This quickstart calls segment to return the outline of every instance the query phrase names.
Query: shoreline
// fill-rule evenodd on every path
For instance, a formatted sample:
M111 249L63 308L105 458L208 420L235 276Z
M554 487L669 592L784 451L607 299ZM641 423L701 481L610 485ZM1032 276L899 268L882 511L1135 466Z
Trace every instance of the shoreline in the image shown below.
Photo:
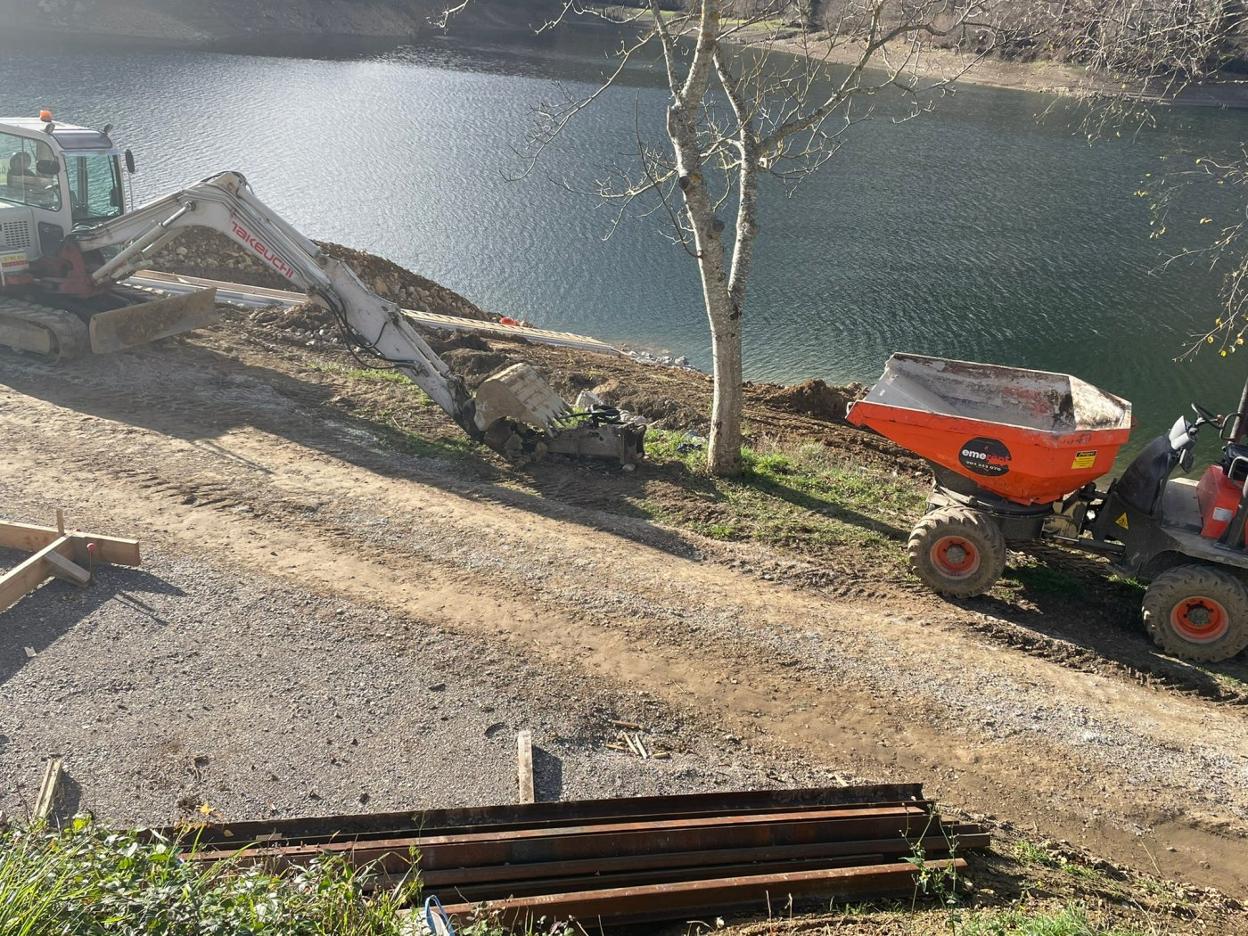
M1248 108L1248 77L1192 84L1170 100L1118 84L1084 66L1048 60L1037 60L1029 62L1009 61L988 56L978 57L949 49L927 48L904 70L923 80L953 80L953 87L972 86L1022 91L1078 99L1097 94L1123 97L1132 96L1149 103L1167 106L1190 106ZM778 38L776 46L780 51L801 55L805 46L813 45L829 65L852 65L857 59L857 44L846 42L827 48L828 33L805 34L794 34Z
M173 16L144 17L139 3L129 13L115 8L95 18L38 23L19 15L5 26L6 41L67 42L77 46L92 44L120 49L135 47L202 50L215 52L283 56L316 53L334 56L378 52L436 39L471 47L481 44L519 44L535 35L519 16L509 16L491 5L480 8L471 20L449 30L438 29L417 11L357 9L352 16L336 17L333 29L292 17L282 22L231 30L225 22L213 23L214 29ZM1192 84L1168 101L1141 88L1122 85L1081 65L1050 60L1014 61L935 47L924 49L903 71L924 81L952 80L952 87L983 87L1078 99L1096 95L1137 98L1144 104L1248 109L1248 75ZM772 49L797 56L807 52L829 66L849 66L857 60L859 43L845 40L831 45L827 32L804 33L790 28L775 37ZM601 21L565 24L579 32L619 29ZM892 53L895 60L903 60L910 52L901 42L883 50L880 61ZM758 41L762 36L744 32L733 45L744 48ZM333 0L322 0L326 13L342 13L342 6ZM621 9L610 4L599 9Z

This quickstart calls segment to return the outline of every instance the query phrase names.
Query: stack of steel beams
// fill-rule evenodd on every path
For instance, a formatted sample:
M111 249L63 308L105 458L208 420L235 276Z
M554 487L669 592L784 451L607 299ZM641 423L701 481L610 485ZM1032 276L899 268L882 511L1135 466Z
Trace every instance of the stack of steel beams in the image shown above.
M425 892L439 895L450 916L463 920L479 912L495 913L510 925L538 918L591 920L605 924L688 917L783 903L804 896L840 899L909 895L915 886L917 854L929 870L963 868L963 852L988 847L988 835L979 827L942 820L918 783L685 795L238 823L164 832L194 843L185 856L196 861L232 860L278 868L304 865L319 856L336 855L371 871L379 887L419 873Z

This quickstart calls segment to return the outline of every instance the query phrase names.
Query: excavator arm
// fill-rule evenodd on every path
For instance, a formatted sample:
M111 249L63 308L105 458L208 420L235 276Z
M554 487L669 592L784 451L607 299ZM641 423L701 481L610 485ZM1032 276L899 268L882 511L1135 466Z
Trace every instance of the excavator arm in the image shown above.
M353 349L375 356L405 373L471 436L511 458L541 456L545 451L618 460L628 467L643 458L644 427L621 422L618 412L605 408L575 413L528 364L515 364L482 382L474 397L395 305L372 292L346 264L330 256L262 203L238 172L224 172L66 239L55 261L60 292L84 298L109 289L146 265L154 254L189 227L204 227L226 235L333 314Z
M91 279L91 289L114 285L145 265L155 253L188 227L204 227L225 234L266 265L298 287L335 316L353 347L378 357L405 373L472 437L480 441L489 425L479 420L474 399L460 379L446 365L394 304L373 293L346 264L328 255L259 200L240 173L226 172L147 204L116 219L73 235L61 253L71 253L70 266ZM76 250L81 255L121 247L109 260L91 270L71 255Z

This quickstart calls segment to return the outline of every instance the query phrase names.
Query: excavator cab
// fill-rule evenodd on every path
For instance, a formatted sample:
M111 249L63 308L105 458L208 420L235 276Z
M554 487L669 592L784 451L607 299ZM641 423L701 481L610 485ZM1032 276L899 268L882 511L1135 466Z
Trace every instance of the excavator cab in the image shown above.
M55 254L68 234L121 216L128 201L128 168L133 166L133 156L117 147L109 137L110 126L100 130L55 122L51 113L43 110L37 118L0 118L0 268L8 280L25 276L31 263Z

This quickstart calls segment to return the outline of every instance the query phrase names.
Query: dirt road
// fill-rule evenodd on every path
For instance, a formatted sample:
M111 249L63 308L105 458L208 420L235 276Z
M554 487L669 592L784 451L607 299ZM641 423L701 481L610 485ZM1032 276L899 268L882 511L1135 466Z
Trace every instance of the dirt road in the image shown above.
M108 529L138 535L162 561L154 574L177 579L179 564L202 563L226 575L206 595L223 604L238 602L260 576L317 599L307 609L276 596L293 636L312 628L343 637L317 659L355 661L357 640L372 641L383 615L430 623L446 640L578 680L587 698L648 700L674 716L673 748L691 765L717 756L727 763L752 757L785 766L773 774L779 782L831 774L872 780L920 780L941 800L1078 843L1119 861L1238 894L1248 892L1248 733L1244 708L1148 685L1119 674L1082 672L990 641L966 621L991 616L946 605L915 590L855 580L851 572L811 576L803 563L752 547L715 544L612 511L577 506L577 482L610 483L604 470L540 465L567 498L544 497L468 475L455 463L395 454L367 433L327 414L328 389L288 373L260 348L226 354L210 337L57 368L6 356L0 366L0 484L7 514L31 520L53 502ZM354 785L372 789L395 769L379 750L354 762ZM426 702L415 684L391 686L399 710ZM150 790L135 801L161 819L170 805ZM450 654L457 678L473 679L472 655ZM235 643L238 654L255 653L262 635L243 631ZM239 770L229 787L243 792L266 781ZM0 615L1 632L20 624L29 604ZM345 620L317 617L337 600L353 609ZM320 703L288 713L291 720L325 717ZM12 673L0 689L0 704L15 705ZM110 690L99 684L89 696L102 707ZM164 679L170 693L188 692L181 679ZM291 667L292 682L312 678L306 667ZM58 648L79 638L72 628L56 640ZM213 741L227 759L229 731ZM157 733L162 714L146 713Z

